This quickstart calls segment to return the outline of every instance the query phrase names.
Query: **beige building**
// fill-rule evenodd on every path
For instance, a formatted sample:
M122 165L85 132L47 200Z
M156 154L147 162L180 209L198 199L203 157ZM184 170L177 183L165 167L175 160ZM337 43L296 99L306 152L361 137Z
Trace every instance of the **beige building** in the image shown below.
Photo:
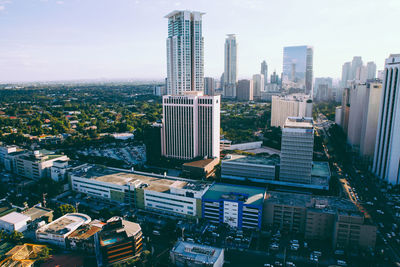
M279 96L272 96L271 124L271 126L283 128L285 122L288 117L312 117L312 100L309 96L301 94L291 94L293 95Z

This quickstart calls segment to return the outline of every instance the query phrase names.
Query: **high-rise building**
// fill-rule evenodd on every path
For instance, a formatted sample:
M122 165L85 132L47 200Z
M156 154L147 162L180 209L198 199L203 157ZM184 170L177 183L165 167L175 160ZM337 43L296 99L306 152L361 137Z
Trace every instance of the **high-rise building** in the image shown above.
M313 118L295 117L288 117L283 127L282 134L280 169L280 174L279 179L282 181L300 183L311 183L311 175L313 154L314 136Z
M244 80L239 80L237 86L237 100L244 101L252 101L253 99L253 80L249 80L243 79Z
M228 34L228 35L225 41L225 48L224 77L224 81L223 85L224 97L229 98L236 98L236 94L237 72L237 47L236 36L233 34Z
M205 77L204 80L204 94L207 95L213 96L215 93L215 82L214 78L209 77Z
M279 79L279 75L276 74L276 71L274 71L272 75L271 73L270 82L272 84L278 84L280 83Z
M377 135L373 166L373 170L376 175L382 179L387 181L392 184L399 184L400 178L400 104L400 79L399 75L400 65L400 54L395 54L389 56L385 63L385 67L381 100Z
M310 46L294 46L290 47L284 47L283 58L283 65L282 84L285 89L295 88L296 89L303 89L305 94L312 94L313 72L313 48Z
M193 11L179 11L175 10L164 17L168 19L168 36L166 41L167 53L167 94L172 95L179 95L189 91L202 91L204 86L204 46L202 32L202 16L204 13Z
M264 86L266 86L268 82L268 66L265 60L261 63L261 67L260 74L262 74L264 77Z
M349 80L353 80L357 79L357 71L359 71L359 67L360 69L363 65L363 62L361 56L354 56L352 61L351 63L351 67Z
M318 101L327 101L332 99L332 78L327 77L325 78L315 78L314 87L314 95Z
M220 126L220 96L203 96L201 92L194 92L179 96L163 96L163 122L162 145L162 156L185 160L190 160L199 157L219 158Z
M310 97L306 95L300 94L293 94L295 95L279 96L272 96L271 122L271 126L284 128L283 127L288 117L312 117L312 101Z
M342 88L348 87L347 86L347 81L351 80L351 62L347 62L343 64L342 69L342 75L341 82Z
M360 140L361 136L361 132L363 109L365 105L366 95L366 84L353 82L350 87L350 105L348 126L347 135L347 140L348 144L352 147L355 152L359 152Z
M261 92L265 91L264 90L265 82L265 78L263 74L254 74L253 77L253 98L258 100L261 99Z
M367 66L367 80L374 79L376 78L376 65L375 63L371 61L372 62L368 62L366 68Z
M342 119L341 126L344 132L347 133L348 129L349 116L350 110L350 89L348 88L344 88L342 96Z

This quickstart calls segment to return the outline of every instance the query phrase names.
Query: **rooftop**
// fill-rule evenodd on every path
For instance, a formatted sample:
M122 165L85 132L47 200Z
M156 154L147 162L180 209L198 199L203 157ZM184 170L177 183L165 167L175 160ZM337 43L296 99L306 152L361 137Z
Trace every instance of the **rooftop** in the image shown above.
M201 160L195 161L184 163L183 166L187 166L194 167L203 168L205 167L214 161L216 159L205 159Z
M180 241L175 244L175 245L172 250L175 253L182 255L187 258L190 258L197 262L206 263L207 265L212 264L214 264L219 258L223 252L223 249L214 247L197 244L186 242Z
M223 184L213 184L206 192L203 197L205 199L217 200L222 199L234 200L243 202L247 205L262 205L266 189L265 188L248 186L237 185Z
M244 155L228 154L223 160L223 162L230 162L245 163L250 164L269 165L274 165L278 164L280 160L279 159L278 157L274 157L254 156L248 156Z
M327 162L318 162L314 161L312 165L312 168L311 175L315 177L321 177L323 178L330 177L331 173L330 172L329 163Z
M96 221L93 221L89 224L82 225L77 229L71 233L68 237L70 239L76 239L85 240L89 238L98 232L101 231L102 227L105 223L95 220Z
M64 235L72 232L80 226L85 223L90 223L91 219L88 215L79 213L69 213L48 224L38 229L37 232L44 232L49 234L60 235Z
M308 117L288 117L284 125L284 128L297 128L312 129L313 127L313 119Z
M38 206L35 206L23 212L23 214L30 217L32 221L33 221L41 217L48 215L48 214L53 212L53 210L46 208Z
M3 216L4 217L0 217L0 221L1 220L8 223L13 224L14 224L18 223L22 221L26 221L31 219L30 217L21 213L15 212L15 211L8 214Z

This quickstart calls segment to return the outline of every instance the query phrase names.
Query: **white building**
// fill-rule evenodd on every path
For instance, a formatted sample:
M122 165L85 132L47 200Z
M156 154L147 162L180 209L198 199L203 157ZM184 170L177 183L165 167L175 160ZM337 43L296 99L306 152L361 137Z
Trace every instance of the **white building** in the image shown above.
M162 155L166 157L188 160L199 157L219 158L220 126L220 96L204 96L199 92L195 93L190 93L180 96L163 96L163 121L162 144Z
M22 232L26 230L27 230L27 224L31 219L30 217L20 213L16 212L12 212L8 214L1 217L0 218L0 229L2 229L10 233L14 231Z
M371 61L372 62L368 62L366 68L367 66L367 80L374 79L376 78L376 68L377 68L375 63Z
M335 113L335 123L340 126L342 125L342 113L343 111L342 106L338 106L337 108L336 106Z
M288 117L312 117L312 102L311 98L306 95L300 94L292 94L294 95L280 96L272 96L271 124L271 126L278 127L283 127Z
M236 94L237 72L237 47L236 36L233 34L229 34L225 41L225 51L224 72L223 95L227 98L236 98Z
M88 215L80 213L68 213L61 217L56 220L49 223L36 230L36 239L41 242L51 243L52 244L63 247L66 247L66 238L73 232L81 226L81 225L90 223L91 219Z
M378 177L392 184L399 184L400 178L400 104L400 79L399 75L400 65L400 54L395 54L386 59L385 65L382 94L380 107L378 127L374 157L373 170Z
M17 151L17 146L13 146L3 145L5 146L0 146L0 165L5 165L5 156L9 154Z
M263 74L254 74L253 77L253 97L256 101L257 100L261 99L261 92L265 91L265 84L264 80L265 78Z
M311 177L313 153L314 135L313 118L289 117L286 121L282 131L281 155L280 164L280 172L279 179L283 181L299 183L311 183Z
M168 19L168 36L166 41L167 51L167 94L172 95L180 95L187 91L203 91L204 87L204 43L202 33L202 17L205 13L193 11L179 11L175 10L164 17Z
M362 122L363 108L365 104L366 96L366 84L362 83L352 83L350 90L350 109L348 126L347 135L347 141L349 145L351 145L354 151L359 152L361 133L360 128L361 130Z

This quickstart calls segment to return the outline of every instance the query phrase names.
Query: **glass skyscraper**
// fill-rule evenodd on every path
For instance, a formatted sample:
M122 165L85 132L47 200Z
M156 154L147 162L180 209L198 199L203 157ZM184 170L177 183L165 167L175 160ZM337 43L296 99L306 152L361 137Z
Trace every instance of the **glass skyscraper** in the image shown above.
M284 47L283 56L283 64L282 85L284 89L291 89L289 88L299 89L303 90L306 94L312 94L313 68L313 48L309 46L292 46L290 47Z

